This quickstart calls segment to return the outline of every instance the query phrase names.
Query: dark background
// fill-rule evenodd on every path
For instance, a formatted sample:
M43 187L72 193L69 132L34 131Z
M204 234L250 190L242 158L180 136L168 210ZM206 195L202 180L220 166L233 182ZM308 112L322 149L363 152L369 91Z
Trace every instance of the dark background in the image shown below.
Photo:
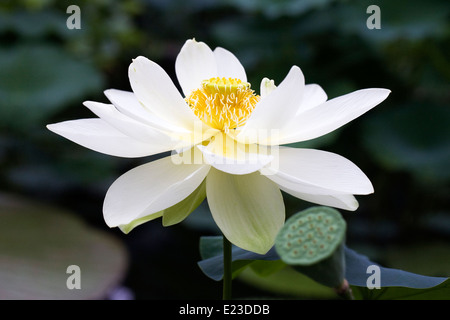
M432 276L450 276L450 108L450 6L447 0L371 1L306 0L302 1L174 0L102 0L69 2L52 0L2 1L0 7L0 234L4 229L16 231L0 247L0 279L7 282L14 276L28 278L29 274L4 270L14 257L38 270L45 256L31 259L28 251L15 250L9 243L18 243L42 221L36 212L36 205L67 211L85 224L87 232L98 232L119 246L120 268L110 265L102 266L105 273L115 272L110 283L127 289L125 296L99 294L96 298L174 299L220 299L221 285L203 275L197 265L199 236L216 234L206 206L202 206L183 223L165 229L158 220L140 226L127 235L105 226L102 215L103 198L109 185L125 171L157 157L142 159L124 159L107 156L83 148L48 131L45 124L93 116L81 103L86 100L108 102L102 91L111 88L130 90L127 71L132 58L142 55L160 64L177 84L174 70L175 58L185 41L192 38L205 42L212 48L220 46L234 52L246 69L249 81L258 92L261 78L269 77L279 84L293 64L302 68L307 83L319 83L331 98L363 88L379 87L393 90L387 100L366 114L329 135L298 145L335 152L353 161L369 176L376 190L373 195L357 197L361 207L355 212L341 212L348 223L347 244L382 264ZM258 279L245 273L234 284L234 297L309 298L308 292L280 288L269 281L263 287ZM81 29L68 30L66 8L71 4L79 5L81 12ZM381 8L381 29L368 29L366 8L373 3ZM3 219L2 215L11 213L11 203L36 219L36 224ZM313 205L285 195L288 215ZM0 290L0 298L22 288L13 281L12 288ZM38 235L29 251L42 253ZM81 246L71 250L82 256L84 251ZM65 242L56 237L50 241L51 245ZM329 293L319 293L313 298L327 298Z

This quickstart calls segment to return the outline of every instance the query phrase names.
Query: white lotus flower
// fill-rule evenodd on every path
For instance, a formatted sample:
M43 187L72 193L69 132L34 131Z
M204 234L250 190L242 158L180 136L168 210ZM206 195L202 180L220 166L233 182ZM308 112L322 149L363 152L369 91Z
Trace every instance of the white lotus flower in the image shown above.
M373 193L372 183L355 164L336 154L317 150L283 147L279 145L312 139L327 134L361 115L381 102L389 95L390 91L385 89L364 89L329 100L321 87L315 84L306 85L300 68L293 66L283 81L276 87L272 80L262 79L259 97L250 87L243 66L232 53L222 48L211 49L204 43L188 39L176 59L176 74L185 97L178 90L166 72L157 64L143 57L135 58L128 69L132 92L111 89L104 92L112 104L88 101L84 103L98 118L76 120L47 125L50 130L83 146L105 154L122 157L141 157L176 150L172 155L137 167L124 174L113 183L106 194L103 211L107 226L118 227L127 232L137 225L162 216L164 226L182 221L206 196L213 218L224 235L234 244L244 249L263 254L271 248L275 237L285 220L285 210L281 190L306 201L348 210L357 210L358 204L354 196Z

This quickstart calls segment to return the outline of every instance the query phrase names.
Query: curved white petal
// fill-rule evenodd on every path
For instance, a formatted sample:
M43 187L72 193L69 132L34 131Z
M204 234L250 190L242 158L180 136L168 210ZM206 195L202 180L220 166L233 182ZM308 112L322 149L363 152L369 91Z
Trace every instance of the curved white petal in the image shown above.
M293 66L283 81L273 91L258 102L249 118L237 137L240 142L245 143L251 143L270 144L271 137L274 132L278 132L294 117L301 102L304 86L304 77L301 71L297 66Z
M324 103L303 112L298 113L288 125L284 129L279 144L285 144L308 140L316 138L326 134L342 126L360 116L386 99L391 90L373 88L360 90L329 100Z
M192 130L195 122L200 121L189 107L166 72L157 64L144 57L138 57L130 64L129 71L129 75L131 86L139 102L152 113L170 123L188 130Z
M201 145L197 145L203 155L205 162L219 170L231 174L237 174L239 175L251 173L261 169L273 160L273 156L270 149L263 146L259 146L255 144L251 145L245 145L240 143L223 133L219 133L213 137L215 138L207 146Z
M355 197L351 194L341 194L337 193L329 194L314 194L304 193L292 190L279 186L281 190L290 194L295 197L313 203L321 205L329 206L350 211L355 211L359 206L359 204Z
M183 200L188 196L199 186L206 176L210 167L203 165L177 165L173 163L170 156L137 167L127 172L120 177L112 184L107 192L104 202L103 211L106 224L111 227L126 225L137 219L153 214L172 206Z
M68 121L48 125L47 128L52 131L80 145L98 152L110 155L129 158L142 157L167 151L167 149L155 144L143 142L130 137L124 134L101 119L84 119Z
M322 88L322 87L316 84L308 84L306 85L305 85L303 94L302 101L298 110L297 113L303 112L319 105L327 101L327 95L325 92Z
M373 193L373 187L370 181L364 173L353 163L340 155L320 150L283 147L279 149L278 168L273 167L274 161L270 170L272 174L266 176L281 186L294 191L313 194L333 194L337 193L358 194L366 194Z
M236 78L242 81L246 82L247 78L246 73L244 68L238 59L234 54L227 50L218 46L214 51L213 51L217 66L217 76L219 77L232 78Z
M281 193L277 185L268 179L256 172L248 175L231 175L212 168L206 179L206 186L207 200L213 217L216 223L227 239L238 247L261 254L265 254L273 245L276 236L283 224L285 219L285 209Z
M323 89L319 85L315 84L305 84L301 101L299 101L298 106L297 113L303 112L325 102L327 99L327 95ZM260 94L261 98L265 97L274 90L276 89L276 84L275 86L274 81L267 78L263 78L260 85Z
M89 101L85 101L84 105L106 122L124 134L139 141L154 145L154 148L160 149L166 151L172 150L176 148L184 147L195 144L189 141L190 134L182 134L186 138L182 140L178 140L173 137L168 135L161 131L157 130L150 126L141 122L139 122L121 113L112 105Z
M142 122L151 126L157 129L169 132L188 132L188 130L182 128L174 125L171 123L163 119L158 117L143 106L138 100L133 92L126 91L114 89L109 89L104 91L104 93L107 97L121 113L137 121Z
M206 80L217 76L217 66L215 57L212 50L204 43L193 40L187 40L181 49L176 59L175 68L176 74L180 85L185 96L187 96L194 90L200 87L203 80Z

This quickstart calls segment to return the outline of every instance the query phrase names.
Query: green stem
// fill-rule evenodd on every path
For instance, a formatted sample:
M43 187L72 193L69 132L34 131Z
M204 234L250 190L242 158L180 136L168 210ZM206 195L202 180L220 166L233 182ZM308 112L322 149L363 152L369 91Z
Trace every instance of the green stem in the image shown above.
M229 300L231 299L232 277L232 271L231 267L232 259L232 246L228 239L227 240L225 236L223 236L223 264L224 268L223 283L223 300Z

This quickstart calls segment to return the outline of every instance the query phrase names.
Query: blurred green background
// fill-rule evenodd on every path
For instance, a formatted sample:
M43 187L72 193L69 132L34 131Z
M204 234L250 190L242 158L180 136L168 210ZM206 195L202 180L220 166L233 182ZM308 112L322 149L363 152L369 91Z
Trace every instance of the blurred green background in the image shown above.
M379 87L393 90L387 101L330 135L298 145L335 152L353 161L365 172L374 184L375 194L358 197L360 208L354 213L341 211L348 224L347 245L383 265L431 276L450 276L450 4L448 0L409 1L269 0L123 0L62 1L50 0L2 0L0 9L0 299L32 298L147 299L221 299L221 285L205 277L197 266L199 236L216 234L204 204L185 221L174 227L164 228L158 220L141 226L126 235L105 225L102 215L103 198L109 185L121 174L137 165L155 159L124 159L107 156L85 149L48 131L45 124L93 116L81 103L86 100L108 102L102 91L111 88L130 90L127 71L131 59L141 54L160 64L176 82L174 66L176 56L186 40L194 37L212 47L221 46L235 53L246 69L249 80L258 92L261 78L268 77L279 83L293 64L302 68L307 83L319 83L331 98L362 88ZM292 275L283 275L273 280L260 278L245 271L234 284L234 297L329 298L331 293L308 282L288 286ZM65 285L69 264L80 264L83 290L68 290ZM66 9L73 3L81 8L81 29L68 30ZM381 8L381 29L368 29L366 8L374 4ZM313 205L285 195L287 214Z

